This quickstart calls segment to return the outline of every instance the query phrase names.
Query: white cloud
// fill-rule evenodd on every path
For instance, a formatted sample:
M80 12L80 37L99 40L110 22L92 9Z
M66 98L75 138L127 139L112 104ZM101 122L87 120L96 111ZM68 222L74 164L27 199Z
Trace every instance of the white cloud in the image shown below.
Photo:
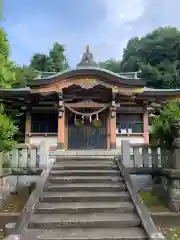
M130 21L134 21L141 17L144 12L144 0L111 0L113 1L107 0L101 0L106 10L106 22L110 24L114 24L118 26L119 26L126 23ZM114 27L113 25L110 26Z
M97 60L103 59L104 60L110 58L115 58L120 59L121 57L125 42L127 42L127 39L131 37L131 31L132 29L131 22L135 21L140 18L143 14L145 10L144 0L111 0L113 1L107 0L99 0L102 6L105 10L104 18L97 27L96 32L96 38L92 45L92 49L94 53L94 56L96 56Z

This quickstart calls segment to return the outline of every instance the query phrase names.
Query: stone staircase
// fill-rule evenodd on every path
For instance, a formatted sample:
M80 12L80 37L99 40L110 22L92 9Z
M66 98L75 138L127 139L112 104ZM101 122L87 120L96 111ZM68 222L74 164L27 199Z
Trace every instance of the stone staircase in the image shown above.
M43 196L30 220L24 235L25 240L33 239L48 240L88 240L109 240L113 239L120 240L143 240L148 239L146 234L141 225L140 219L131 200L125 184L117 166L112 159L104 157L105 158L81 158L77 157L65 159L59 156L54 164L43 193Z

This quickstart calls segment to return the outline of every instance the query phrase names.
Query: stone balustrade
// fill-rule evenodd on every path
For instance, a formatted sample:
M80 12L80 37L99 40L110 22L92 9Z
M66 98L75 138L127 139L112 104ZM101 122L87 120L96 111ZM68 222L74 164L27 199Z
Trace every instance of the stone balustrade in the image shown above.
M42 141L39 145L19 144L12 149L12 151L3 153L2 151L0 154L0 167L1 175L7 173L9 168L13 170L14 169L28 169L35 170L40 169L42 170L46 164L47 163L48 149L46 146L46 141Z
M180 160L179 162L180 156L180 144L176 141L176 145L172 150L160 148L161 147L148 144L132 144L128 141L122 141L122 147L121 151L123 163L127 167L125 168L134 169L134 172L130 169L130 173L135 173L139 174L141 169L143 174L151 174L153 178L154 182L154 188L157 192L162 198L167 200L167 204L169 208L173 211L180 212ZM147 172L142 170L149 169Z

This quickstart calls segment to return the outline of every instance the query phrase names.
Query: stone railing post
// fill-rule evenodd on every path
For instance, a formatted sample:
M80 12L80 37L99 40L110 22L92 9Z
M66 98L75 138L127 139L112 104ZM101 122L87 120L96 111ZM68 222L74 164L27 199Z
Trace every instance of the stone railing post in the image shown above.
M130 142L127 140L122 140L121 143L121 148L122 158L123 164L127 167L132 167L132 163L130 153Z
M173 163L172 168L175 169L179 170L180 173L180 138L177 138L175 139L173 144L174 148L172 152L173 155L172 156Z
M164 189L167 189L168 201L169 207L174 211L180 212L180 121L178 121L175 125L176 129L178 134L173 143L173 148L170 155L168 157L168 162L171 161L171 162L172 163L167 165L171 167L165 170L164 170L167 176L165 179L163 176L164 182Z
M174 123L174 128L175 128L177 133L177 137L174 139L173 146L173 152L172 150L173 154L172 158L173 162L173 166L172 164L173 169L179 169L180 171L180 160L179 162L180 156L180 121L178 121Z
M3 152L0 152L0 176L4 175L3 174L3 162L4 156Z
M39 158L40 156L39 163L39 167L42 169L44 169L45 165L46 166L48 159L49 154L49 150L47 145L47 141L45 140L46 141L42 141L39 146L39 156L40 154Z

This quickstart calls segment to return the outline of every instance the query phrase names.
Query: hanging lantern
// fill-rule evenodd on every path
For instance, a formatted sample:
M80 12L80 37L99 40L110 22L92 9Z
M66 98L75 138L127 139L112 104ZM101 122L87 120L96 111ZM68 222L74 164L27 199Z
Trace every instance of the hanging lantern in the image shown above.
M101 119L100 121L99 117L97 113L96 117L92 122L92 123L95 128L99 128L101 125Z
M75 128L80 128L82 125L82 120L78 119L77 118L75 114L74 125L77 127Z

